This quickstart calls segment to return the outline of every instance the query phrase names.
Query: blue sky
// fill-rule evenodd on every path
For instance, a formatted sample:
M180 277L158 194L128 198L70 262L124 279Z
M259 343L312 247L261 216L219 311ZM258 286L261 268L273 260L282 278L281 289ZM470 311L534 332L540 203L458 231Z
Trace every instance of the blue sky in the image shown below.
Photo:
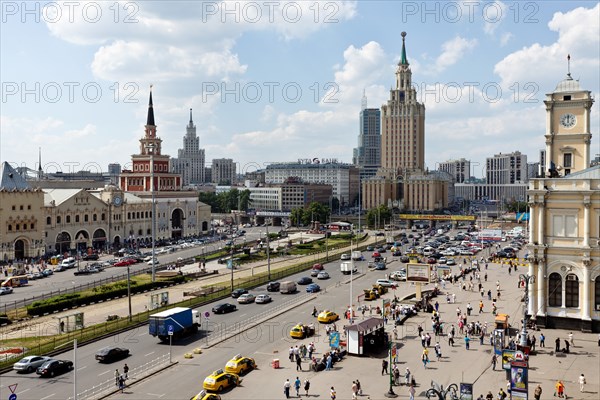
M38 148L42 147L42 167L48 171L107 168L114 161L126 167L132 153L137 153L145 119L149 86L154 84L155 117L165 154L175 155L181 146L190 107L194 109L194 121L209 163L212 158L233 157L242 172L273 162L318 157L350 162L357 139L361 95L365 89L370 107L379 107L387 100L401 49L401 31L406 31L407 53L417 91L426 106L426 165L431 169L447 159L464 157L473 161L475 177L482 177L485 157L518 150L528 155L529 161L537 161L539 149L544 147L545 115L543 99L567 73L566 56L571 55L571 74L598 99L600 84L600 7L597 2L557 1L531 2L405 2L383 1L334 2L220 2L172 1L120 2L28 3L29 14L21 2L2 1L0 48L1 107L0 160L37 169ZM592 131L595 148L599 153L599 104L593 105Z

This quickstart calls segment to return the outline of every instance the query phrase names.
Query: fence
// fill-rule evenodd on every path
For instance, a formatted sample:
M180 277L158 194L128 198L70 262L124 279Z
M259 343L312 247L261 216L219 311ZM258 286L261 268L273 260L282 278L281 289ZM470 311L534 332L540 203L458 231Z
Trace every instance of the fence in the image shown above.
M167 353L144 364L130 369L128 375L128 380L139 380L146 377L159 370L170 363L169 358L169 354ZM113 376L112 378L76 394L79 400L98 399L103 397L118 389L116 384L116 380ZM72 400L74 398L69 396L68 400Z

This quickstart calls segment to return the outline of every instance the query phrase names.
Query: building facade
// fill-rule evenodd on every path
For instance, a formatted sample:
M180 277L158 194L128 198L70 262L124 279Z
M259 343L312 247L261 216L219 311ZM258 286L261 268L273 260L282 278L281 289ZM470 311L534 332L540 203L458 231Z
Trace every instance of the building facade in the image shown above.
M527 170L527 156L516 151L508 154L497 154L492 157L486 158L486 183L491 184L500 184L498 185L521 183L526 183L528 175Z
M3 162L0 180L0 261L21 260L38 257L44 254L44 240L45 234L43 222L44 218L44 194L42 190L34 187L18 174L15 169L6 162Z
M447 173L439 172L438 173L416 174L412 174L407 177L404 182L404 187L403 208L408 210L423 211L431 212L437 210L448 207L450 199L450 189L449 187L452 183L452 179Z
M280 185L281 189L282 203L282 211L290 211L297 208L307 208L311 203L315 202L330 206L333 195L333 189L331 185L323 184L314 184L297 182L299 183L285 183Z
M438 170L448 173L452 178L454 183L461 183L468 182L471 178L471 164L470 160L462 158L455 160L450 160L440 163Z
M546 177L530 180L528 190L528 198L530 207L529 256L528 274L534 281L529 287L528 315L541 327L573 329L600 332L600 166L590 167L590 147L592 135L590 128L590 112L593 101L590 91L583 90L570 74L558 84L554 92L546 95Z
M460 198L471 201L482 201L489 200L498 201L504 203L509 203L513 201L526 201L527 186L528 187L526 183L505 184L467 183L456 183L454 186L454 193L456 198Z
M222 158L222 159L212 159L211 176L212 182L218 185L231 185L235 184L236 180L236 166L233 159Z
M182 176L182 181L184 186L189 185L197 185L205 183L205 150L200 148L199 138L196 132L196 126L193 122L192 115L192 109L190 109L190 119L186 129L186 134L183 139L183 147L178 150L178 157L171 160L171 167L173 172Z
M380 167L381 159L381 110L374 108L367 108L367 100L365 95L363 95L361 111L359 117L359 126L358 147L353 150L353 159L352 163L358 167L360 171L360 177L361 181L366 178L374 176Z

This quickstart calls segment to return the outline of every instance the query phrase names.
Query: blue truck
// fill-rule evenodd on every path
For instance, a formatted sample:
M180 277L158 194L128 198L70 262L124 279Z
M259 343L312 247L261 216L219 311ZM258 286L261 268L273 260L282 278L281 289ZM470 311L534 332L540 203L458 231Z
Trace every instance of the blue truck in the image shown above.
M193 310L185 307L177 307L158 313L149 316L149 334L159 338L162 342L169 341L169 328L171 327L173 339L175 340L184 336L197 333L200 325L200 316L197 310Z

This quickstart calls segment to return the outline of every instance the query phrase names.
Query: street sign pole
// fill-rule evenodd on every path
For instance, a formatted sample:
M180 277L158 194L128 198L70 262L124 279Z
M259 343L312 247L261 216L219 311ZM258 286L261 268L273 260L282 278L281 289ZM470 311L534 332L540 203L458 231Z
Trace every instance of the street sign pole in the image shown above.
M168 325L169 344L169 362L171 365L172 361L172 346L173 328L174 330L173 325Z

